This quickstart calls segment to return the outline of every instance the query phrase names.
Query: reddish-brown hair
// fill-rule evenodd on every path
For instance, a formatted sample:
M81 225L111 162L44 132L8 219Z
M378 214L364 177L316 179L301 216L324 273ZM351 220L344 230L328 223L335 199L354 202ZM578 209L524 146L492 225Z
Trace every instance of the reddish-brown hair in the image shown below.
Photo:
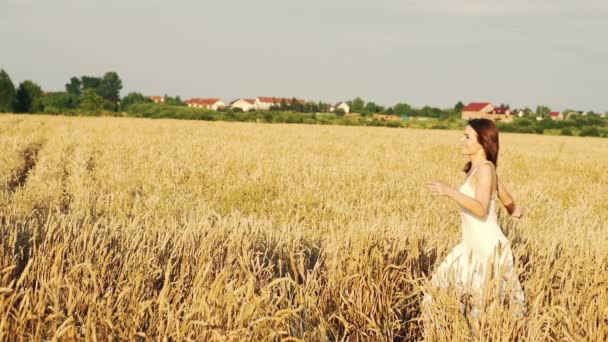
M493 120L482 118L479 119L472 119L468 121L468 125L477 133L477 141L483 148L485 152L487 160L491 161L496 168L499 149L499 139L498 130ZM471 170L471 163L469 160L464 168L464 172L467 173Z

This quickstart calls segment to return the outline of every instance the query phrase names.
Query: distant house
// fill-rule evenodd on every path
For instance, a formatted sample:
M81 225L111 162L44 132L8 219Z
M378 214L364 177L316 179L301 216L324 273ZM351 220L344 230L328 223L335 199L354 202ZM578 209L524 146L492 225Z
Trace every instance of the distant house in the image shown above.
M257 97L255 100L255 108L259 110L267 110L271 108L273 106L280 106L283 101L284 100L287 105L291 105L293 99L289 98L266 97ZM296 99L299 103L304 104L305 102L304 100L300 99Z
M332 112L336 109L335 108L333 105L326 103L321 103L319 109L322 112Z
M513 114L509 108L510 107L504 106L498 106L500 107L496 107L489 113L494 116L493 120L498 121L502 121L509 122L513 120Z
M255 100L254 104L256 108L256 109L267 110L271 107L276 105L280 105L281 100L274 97L257 97Z
M461 115L462 119L467 120L477 118L487 117L494 108L492 104L488 102L472 102L465 106L462 110Z
M372 118L377 120L386 121L399 121L403 119L401 117L397 115L381 114L373 114Z
M551 119L556 120L562 120L563 118L563 114L561 112L557 111L553 111L549 113L551 114L550 115Z
M491 103L487 102L473 102L465 106L462 110L461 119L468 120L478 118L485 118L490 119L496 121L513 121L513 116L509 108L504 106L494 107Z
M163 96L147 96L147 98L151 100L155 103L164 103L165 101L165 97Z
M251 110L256 110L255 99L239 99L232 102L231 102L229 107L235 109L239 109L244 112L247 112Z
M186 101L188 107L197 108L201 108L213 110L217 110L218 108L225 107L225 103L221 100L216 98L193 98Z
M341 109L345 112L343 113L348 113L350 112L350 108L348 104L344 102L338 102L338 103L332 106L330 106L330 112L333 112L337 110L337 109Z
M503 106L498 106L500 107L496 107L489 113L493 114L506 115L511 115L511 111L510 111L509 107Z

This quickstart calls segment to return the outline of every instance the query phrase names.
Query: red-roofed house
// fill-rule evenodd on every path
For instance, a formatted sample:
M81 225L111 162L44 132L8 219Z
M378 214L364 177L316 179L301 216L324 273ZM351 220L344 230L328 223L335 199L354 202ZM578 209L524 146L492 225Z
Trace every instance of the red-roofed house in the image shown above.
M492 104L487 102L472 102L465 106L462 110L462 116L461 114L462 119L467 120L475 118L485 117L489 115L494 108Z
M495 121L503 121L508 122L512 121L514 116L509 107L501 105L502 106L496 107L489 113L493 115Z
M497 107L495 108L491 103L487 102L473 102L470 103L462 109L462 113L461 115L462 119L467 120L477 118L485 118L493 120L508 121L513 121L513 116L508 108L503 106Z
M230 108L237 109L237 108L244 112L248 112L250 110L256 110L255 99L239 99L230 103Z
M491 114L509 115L511 114L510 108L506 106L498 106L500 107L495 107Z
M563 114L561 112L557 111L553 111L549 113L551 114L550 115L551 119L556 120L562 120L563 118Z
M255 99L255 103L256 109L267 110L274 105L279 106L284 99L288 106L289 105L291 104L292 100L291 98L287 98L267 97L258 97ZM305 101L301 99L295 99L302 104L306 103L305 102Z
M164 96L147 96L147 98L151 100L155 103L164 103L165 101L165 100Z
M214 111L221 107L226 107L225 103L221 100L216 98L193 98L186 101L188 107L209 109Z

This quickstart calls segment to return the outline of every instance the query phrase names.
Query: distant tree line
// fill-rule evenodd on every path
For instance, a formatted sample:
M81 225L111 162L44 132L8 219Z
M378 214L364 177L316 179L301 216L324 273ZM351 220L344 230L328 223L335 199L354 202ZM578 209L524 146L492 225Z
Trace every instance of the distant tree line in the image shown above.
M426 117L444 119L455 117L459 117L464 106L463 102L459 102L452 108L440 108L428 106L424 106L421 108L415 108L405 102L401 102L389 107L385 107L372 101L367 102L358 96L357 98L346 102L349 106L351 112L360 114L368 117L377 114L396 115L402 117Z
M91 113L127 111L130 105L153 102L142 94L137 92L131 92L121 99L120 92L123 88L121 79L116 72L107 72L102 77L88 76L72 77L65 85L65 91L53 92L44 94L40 86L29 80L22 82L16 91L7 73L3 69L0 73L0 111L4 112L65 114ZM460 102L455 108L443 109L426 106L419 109L413 108L408 103L398 103L391 107L385 107L372 101L365 102L362 98L358 97L350 101L345 102L350 106L350 112L360 114L365 117L369 117L375 114L389 114L403 116L420 116L438 118L446 118L460 115L460 109L465 106ZM292 111L302 113L329 113L331 105L321 102L304 102L294 98L289 101L285 99L270 108L271 111ZM183 106L187 105L179 96L173 97L165 95L163 105ZM346 113L339 109L335 112L340 116Z
M120 102L120 92L123 88L121 80L116 72L107 72L101 77L88 76L72 77L65 87L65 91L59 92L44 93L39 85L30 80L23 81L16 89L8 75L4 70L0 70L0 111L5 112L28 113L45 113L56 114L74 111L83 111L89 113L98 113L102 111L118 111Z
M0 70L0 112L62 114L73 114L77 115L84 114L93 115L105 112L115 113L121 111L126 111L129 106L136 104L153 102L139 92L132 92L120 99L120 92L123 88L122 80L116 72L107 72L101 77L84 75L79 77L73 76L65 85L65 91L50 92L44 93L39 85L30 80L24 81L16 88L5 70ZM164 95L164 104L179 106L186 106L186 104L179 96L173 97Z
M151 99L138 92L130 92L121 99L120 92L123 87L121 79L115 71L106 72L102 77L84 75L71 77L65 85L65 91L45 93L39 85L30 80L25 80L15 87L8 74L2 69L0 73L0 112L64 114L69 115L99 115L103 113L139 117L240 121L300 123L317 124L364 125L398 127L412 127L442 129L461 129L466 122L460 119L462 110L465 106L461 100L451 108L440 108L428 106L416 109L404 101L388 107L358 97L347 102L351 112L360 115L346 117L343 109L338 109L331 113L331 105L321 102L307 102L293 98L291 100L283 99L268 110L241 113L238 109L225 108L215 111L197 108L188 108L183 100L178 96L172 97L165 94L161 104L154 103ZM549 107L540 105L534 111L527 107L521 110L522 116L516 116L513 122L509 123L498 122L499 130L506 132L592 136L608 137L608 119L591 112L584 113L572 110L563 110L565 120L551 120ZM374 114L398 115L408 121L387 121L375 119ZM429 122L406 119L418 117L431 118ZM502 104L498 107L511 108L507 104Z

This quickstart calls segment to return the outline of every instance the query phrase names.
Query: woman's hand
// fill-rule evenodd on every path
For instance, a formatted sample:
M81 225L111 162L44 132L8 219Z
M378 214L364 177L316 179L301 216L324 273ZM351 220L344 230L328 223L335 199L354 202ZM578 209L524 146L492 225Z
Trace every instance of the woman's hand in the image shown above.
M523 216L523 212L521 208L518 206L514 206L513 210L509 213L511 217L518 218L518 219L522 217Z
M504 205L504 206L510 216L514 218L521 218L523 215L522 209L513 202L509 203Z
M442 196L446 196L451 188L443 183L438 181L431 181L426 183L425 182L425 186L428 191L430 191L433 195Z

